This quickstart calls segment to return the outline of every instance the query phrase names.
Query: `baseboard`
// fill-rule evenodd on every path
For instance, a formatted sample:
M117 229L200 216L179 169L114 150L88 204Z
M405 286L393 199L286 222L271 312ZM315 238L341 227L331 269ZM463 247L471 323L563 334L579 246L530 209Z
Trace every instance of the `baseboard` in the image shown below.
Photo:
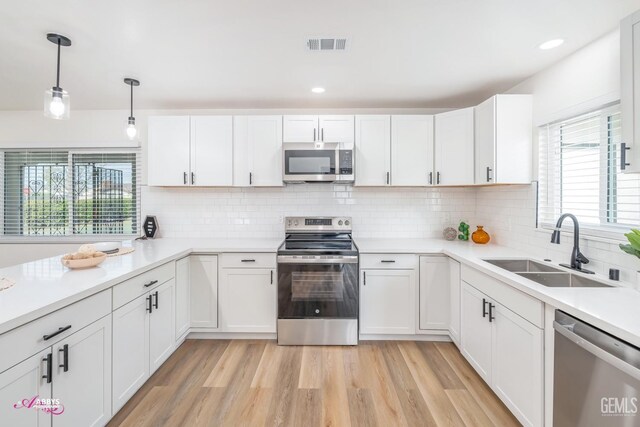
M227 339L250 340L258 339L269 340L277 340L277 334L273 333L236 333L214 332L192 331L186 336L186 339L216 339L223 340Z
M448 334L433 334L425 335L427 334L415 335L404 335L372 334L360 334L359 339L361 341L375 341L379 340L398 341L427 341L448 342L452 341Z

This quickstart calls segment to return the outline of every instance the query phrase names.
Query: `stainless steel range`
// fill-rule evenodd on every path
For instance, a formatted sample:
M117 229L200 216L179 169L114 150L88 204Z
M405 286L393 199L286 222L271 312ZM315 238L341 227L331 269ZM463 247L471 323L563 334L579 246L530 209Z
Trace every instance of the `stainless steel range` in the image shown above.
M287 217L285 221L286 238L278 251L278 345L358 345L358 327L359 287L358 250L352 239L351 217Z

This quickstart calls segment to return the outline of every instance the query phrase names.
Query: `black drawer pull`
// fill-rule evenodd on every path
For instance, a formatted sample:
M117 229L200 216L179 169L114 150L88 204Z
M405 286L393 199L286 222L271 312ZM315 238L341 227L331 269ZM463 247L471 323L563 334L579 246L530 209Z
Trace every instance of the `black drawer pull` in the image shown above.
M246 263L252 262L256 262L256 260L254 259L242 259L241 262Z
M490 303L489 306L489 320L491 323L494 319L495 321L495 316L493 315L493 311L495 307L495 305Z
M394 263L397 261L393 260L381 260L381 263Z
M482 299L483 304L482 315L484 319L488 313L486 310L486 308L487 302L485 298Z
M148 287L152 286L157 283L158 283L158 280L153 280L149 282L145 284L144 283L144 287Z
M366 286L366 271L363 271L363 285Z
M62 367L64 372L68 372L68 344L65 344L65 345L57 351L62 352L63 352L63 360L62 364L59 365L59 367Z
M158 291L157 291L151 296L155 295L155 299L154 308L157 309L158 309L158 299L159 301L158 295Z
M146 311L150 313L152 313L153 309L152 299L152 295L150 295L146 297L147 302L147 306Z
M52 353L48 353L43 360L46 364L46 371L45 375L42 376L42 378L47 380L47 384L52 382Z
M51 334L45 335L44 334L43 338L45 341L50 339L68 330L73 326L70 325L68 325L64 327L61 327L55 332Z
M270 275L270 284L273 284L273 270L271 270Z

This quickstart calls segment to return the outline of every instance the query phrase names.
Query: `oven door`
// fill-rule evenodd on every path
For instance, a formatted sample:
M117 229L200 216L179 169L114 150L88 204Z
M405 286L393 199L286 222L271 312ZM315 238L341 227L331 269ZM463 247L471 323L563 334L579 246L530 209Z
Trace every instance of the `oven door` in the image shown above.
M310 144L285 144L283 151L283 181L288 182L315 181L335 181L339 172L339 144L330 143L324 143Z
M338 319L358 319L358 256L307 257L303 260L296 256L278 256L278 319L306 319L311 318Z

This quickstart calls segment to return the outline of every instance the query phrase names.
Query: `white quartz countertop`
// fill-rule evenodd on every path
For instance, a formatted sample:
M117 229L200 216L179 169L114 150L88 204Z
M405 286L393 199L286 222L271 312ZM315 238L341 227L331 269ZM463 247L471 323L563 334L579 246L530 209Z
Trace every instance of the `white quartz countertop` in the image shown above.
M99 267L82 270L71 270L61 265L60 256L44 259L0 269L0 277L5 277L17 282L13 287L0 291L0 334L72 303L80 300L160 265L193 253L258 252L275 252L282 241L281 239L241 239L227 240L205 239L170 239L162 238L154 240L124 242L122 246L134 246L134 253L108 258Z
M7 277L17 282L14 287L0 292L0 334L91 295L167 262L178 259L191 253L262 252L275 253L282 239L241 239L227 240L205 239L176 239L162 238L155 240L125 242L124 246L133 246L136 250L131 254L109 258L97 268L82 270L70 270L62 266L59 257L48 258L6 268L0 270L0 277ZM476 245L470 242L448 242L440 239L354 239L362 254L379 253L444 254L499 280L552 306L567 312L640 348L640 291L624 287L604 288L552 288L541 285L483 261L492 258L536 258L512 249L492 244ZM595 278L617 285L602 276Z

